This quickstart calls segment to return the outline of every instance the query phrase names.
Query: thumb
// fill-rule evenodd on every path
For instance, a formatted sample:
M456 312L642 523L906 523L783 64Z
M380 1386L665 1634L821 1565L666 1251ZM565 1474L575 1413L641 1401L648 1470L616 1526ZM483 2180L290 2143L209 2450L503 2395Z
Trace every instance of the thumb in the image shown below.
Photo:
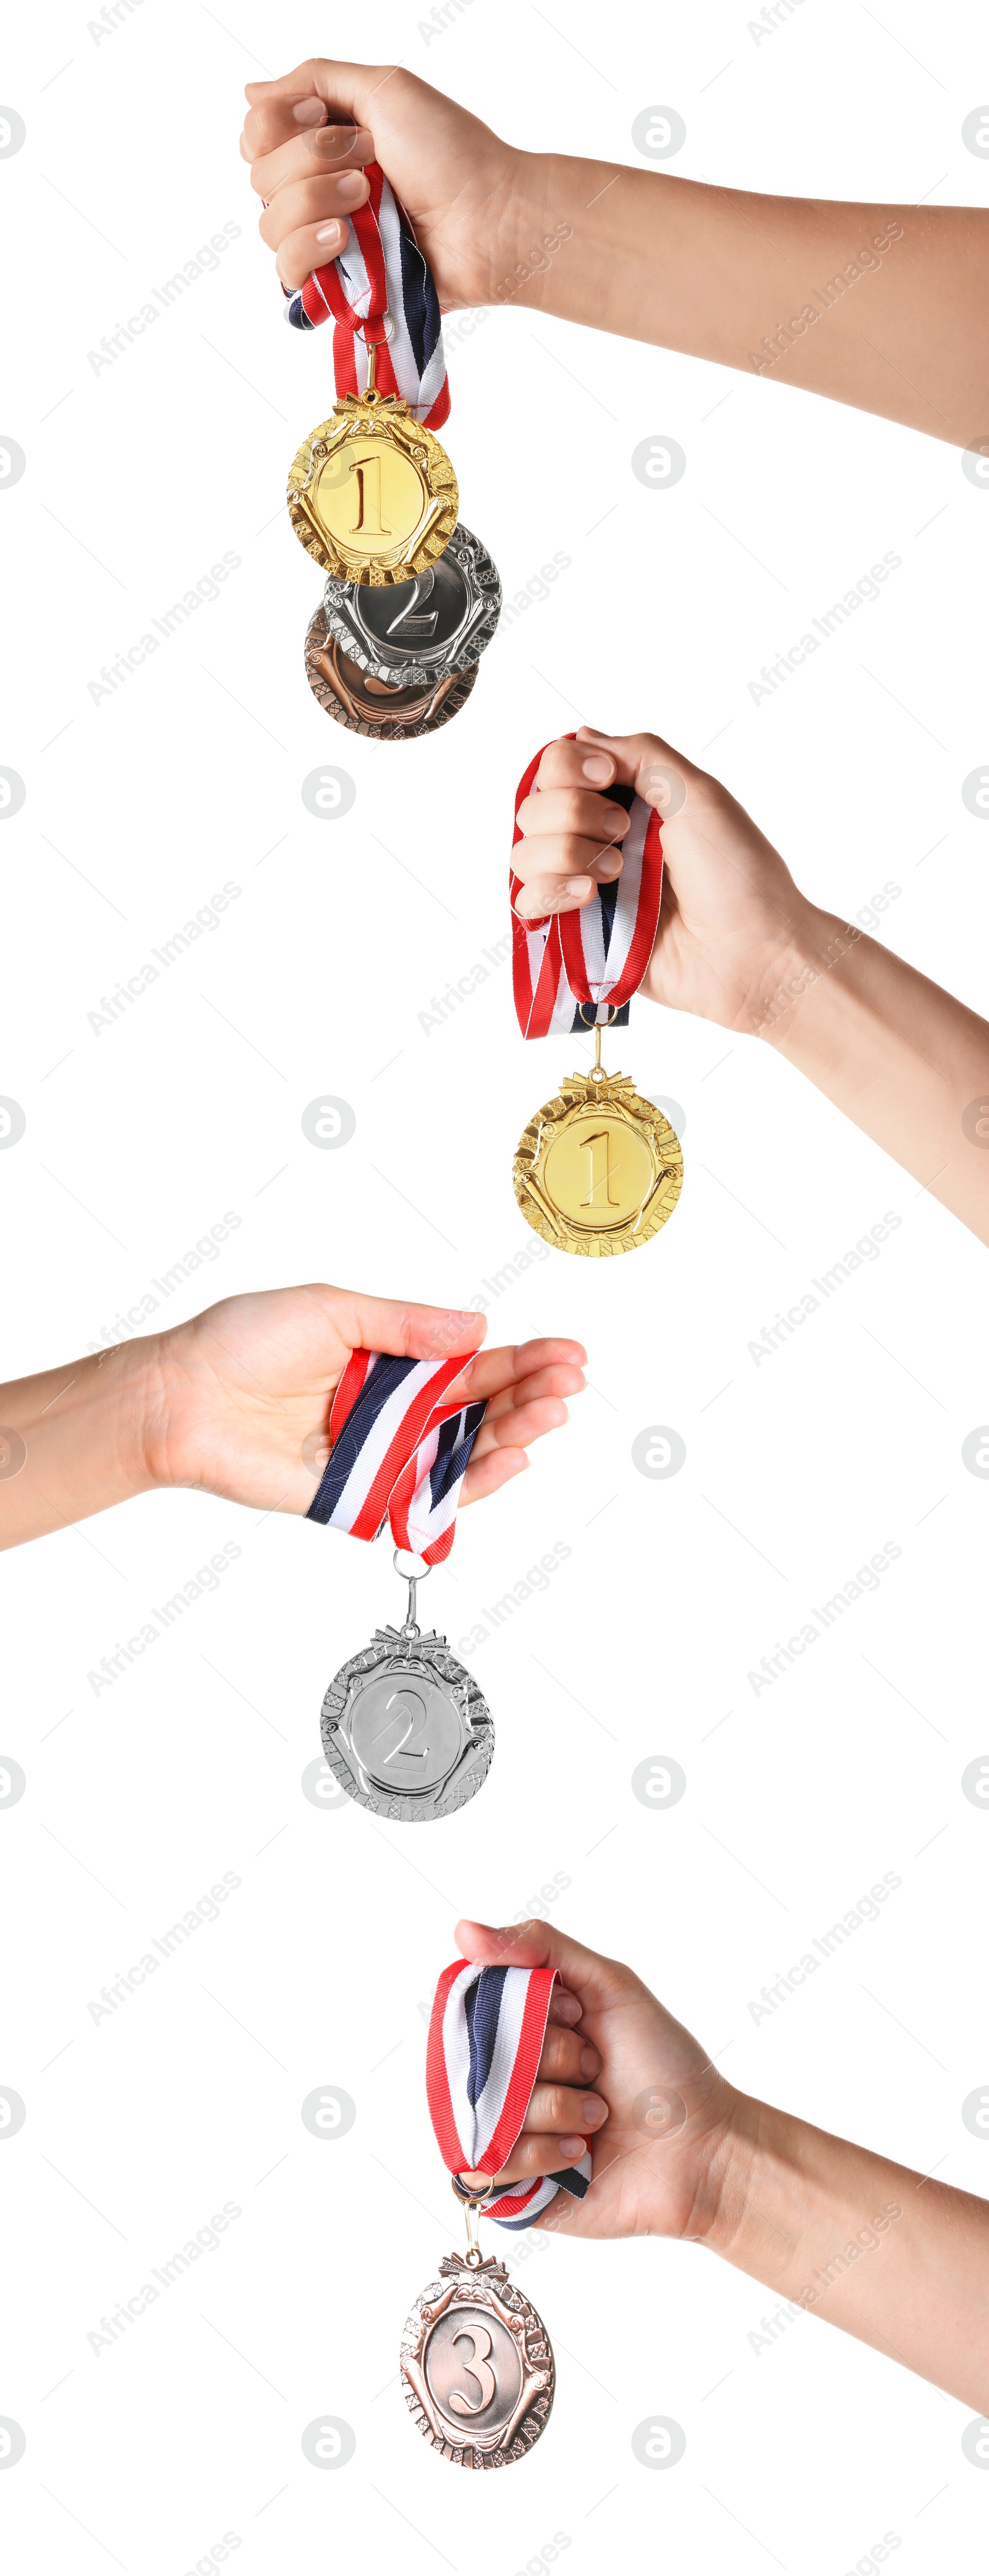
M577 734L578 741L586 740L608 751L617 764L617 784L630 785L667 821L678 813L686 801L689 784L703 776L686 757L660 737L645 734L629 737L616 737L600 733L584 725Z
M344 1296L336 1317L338 1328L352 1349L368 1349L395 1356L437 1360L462 1355L468 1359L477 1351L487 1332L487 1318L474 1311L457 1310L349 1293Z
M565 1987L591 2008L614 1998L617 1986L624 1980L637 1985L631 1971L597 1954L565 1935L558 1927L537 1919L499 1929L463 1918L456 1926L456 1936L465 1958L473 1964L526 1967L549 1967L557 1969Z

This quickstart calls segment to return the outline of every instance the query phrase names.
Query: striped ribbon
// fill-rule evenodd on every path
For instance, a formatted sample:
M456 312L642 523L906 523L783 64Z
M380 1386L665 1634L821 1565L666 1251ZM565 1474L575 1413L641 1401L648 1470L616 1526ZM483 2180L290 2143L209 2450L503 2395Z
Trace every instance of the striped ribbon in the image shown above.
M596 1025L627 1025L629 1001L644 977L655 941L661 902L663 863L659 816L632 788L613 787L606 791L610 800L622 804L632 817L630 827L620 845L624 862L620 876L599 888L596 898L580 909L535 920L520 920L515 908L523 881L510 871L513 950L513 988L517 1015L524 1038L563 1034ZM525 772L516 795L513 850L523 838L517 814L526 797L536 791L537 772L544 753L539 751Z
M493 2178L509 2157L521 2131L538 2072L557 1970L475 1966L458 1959L441 1973L433 2003L427 2045L427 2096L435 2134L445 2165L455 2179L466 2172L483 2172ZM585 2141L585 2153L575 2168L510 2184L497 2197L484 2202L484 2214L516 2232L531 2226L560 2190L582 2199L591 2180L591 2150Z
M364 393L368 377L367 343L376 343L376 389L381 393L401 396L419 422L435 430L447 419L450 409L439 305L431 270L417 243L409 220L377 162L365 167L371 193L365 204L347 215L350 237L340 257L315 271L299 291L283 290L288 298L287 318L294 327L308 331L327 321L333 322L333 363L337 396Z
M330 1420L331 1456L306 1516L368 1541L376 1540L388 1519L396 1546L422 1557L429 1566L443 1561L452 1548L460 1489L487 1406L484 1401L461 1406L442 1402L446 1387L463 1373L469 1354L439 1361L415 1361L359 1350L353 1352L335 1394Z

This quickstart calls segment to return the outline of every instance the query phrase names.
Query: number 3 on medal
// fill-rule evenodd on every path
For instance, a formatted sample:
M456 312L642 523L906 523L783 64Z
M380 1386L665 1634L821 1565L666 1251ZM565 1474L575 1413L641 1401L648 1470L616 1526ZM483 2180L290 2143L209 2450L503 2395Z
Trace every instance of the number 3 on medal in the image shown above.
M478 2401L455 2389L450 2394L448 2400L449 2408L459 2414L475 2414L491 2403L496 2391L496 2380L487 2358L493 2350L491 2335L485 2327L474 2324L453 2336L454 2345L469 2341L472 2347L470 2360L464 2365L466 2375L474 2379L482 2391Z
M352 535L359 531L373 537L391 536L392 531L381 524L381 461L380 454L352 464L350 470L359 487L360 501L358 517L351 530Z

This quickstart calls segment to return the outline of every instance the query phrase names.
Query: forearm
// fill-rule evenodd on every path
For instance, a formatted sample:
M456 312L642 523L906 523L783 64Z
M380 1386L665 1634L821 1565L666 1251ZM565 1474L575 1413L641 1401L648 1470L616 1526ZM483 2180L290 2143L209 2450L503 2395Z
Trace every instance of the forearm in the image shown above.
M153 1344L139 1340L0 1387L0 1422L4 1439L0 1455L0 1547L12 1546L71 1524L153 1487L158 1478L151 1463L150 1435L155 1411Z
M989 413L989 357L982 321L989 279L989 216L977 209L894 207L762 196L612 164L550 155L524 158L516 233L517 261L493 287L494 301L514 300L607 331L657 344L829 396L963 446L983 433Z
M768 2286L780 2301L824 2318L980 2410L989 2407L989 2205L746 2097L739 2097L719 2195L717 2216L705 2242L724 2259Z
M989 1024L872 939L835 917L807 907L790 947L774 965L765 989L753 994L748 1023L813 1082L825 1095L985 1242L989 1242L989 1072ZM987 1116L977 1116L984 1095Z

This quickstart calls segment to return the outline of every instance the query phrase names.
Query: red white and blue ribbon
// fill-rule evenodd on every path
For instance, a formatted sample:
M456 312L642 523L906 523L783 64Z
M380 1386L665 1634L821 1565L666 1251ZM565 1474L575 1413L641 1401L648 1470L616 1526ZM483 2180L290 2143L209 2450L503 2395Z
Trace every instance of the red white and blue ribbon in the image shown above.
M608 800L624 805L632 821L620 845L624 864L618 878L600 886L596 898L582 908L533 920L521 920L515 908L523 883L512 869L510 876L513 948L513 987L517 1015L524 1038L560 1035L596 1025L626 1025L629 1001L645 975L654 946L661 903L663 862L659 815L631 788L611 787ZM540 750L527 769L516 793L513 850L523 838L518 819L519 806L537 789L537 775L544 752Z
M307 1517L372 1542L388 1520L396 1547L422 1557L429 1566L443 1561L452 1547L461 1486L487 1406L483 1401L462 1406L443 1402L446 1387L464 1372L469 1354L433 1361L405 1359L359 1350L353 1352L335 1394L330 1420L330 1457Z
M427 2045L427 2095L432 2122L443 2161L455 2180L465 2173L482 2172L494 2178L509 2157L521 2131L538 2073L556 1970L476 1966L458 1959L441 1973L433 2003ZM587 2143L580 2163L559 2173L511 2182L498 2196L484 2202L484 2215L517 2232L532 2225L560 2190L582 2199L591 2181L591 2154Z
M448 417L450 408L439 304L431 270L415 239L409 219L377 162L365 166L371 194L365 204L348 214L349 240L340 257L315 271L300 290L288 291L288 321L304 331L332 321L334 374L337 396L364 393L367 381L367 343L376 343L376 391L403 397L419 423L436 430Z

